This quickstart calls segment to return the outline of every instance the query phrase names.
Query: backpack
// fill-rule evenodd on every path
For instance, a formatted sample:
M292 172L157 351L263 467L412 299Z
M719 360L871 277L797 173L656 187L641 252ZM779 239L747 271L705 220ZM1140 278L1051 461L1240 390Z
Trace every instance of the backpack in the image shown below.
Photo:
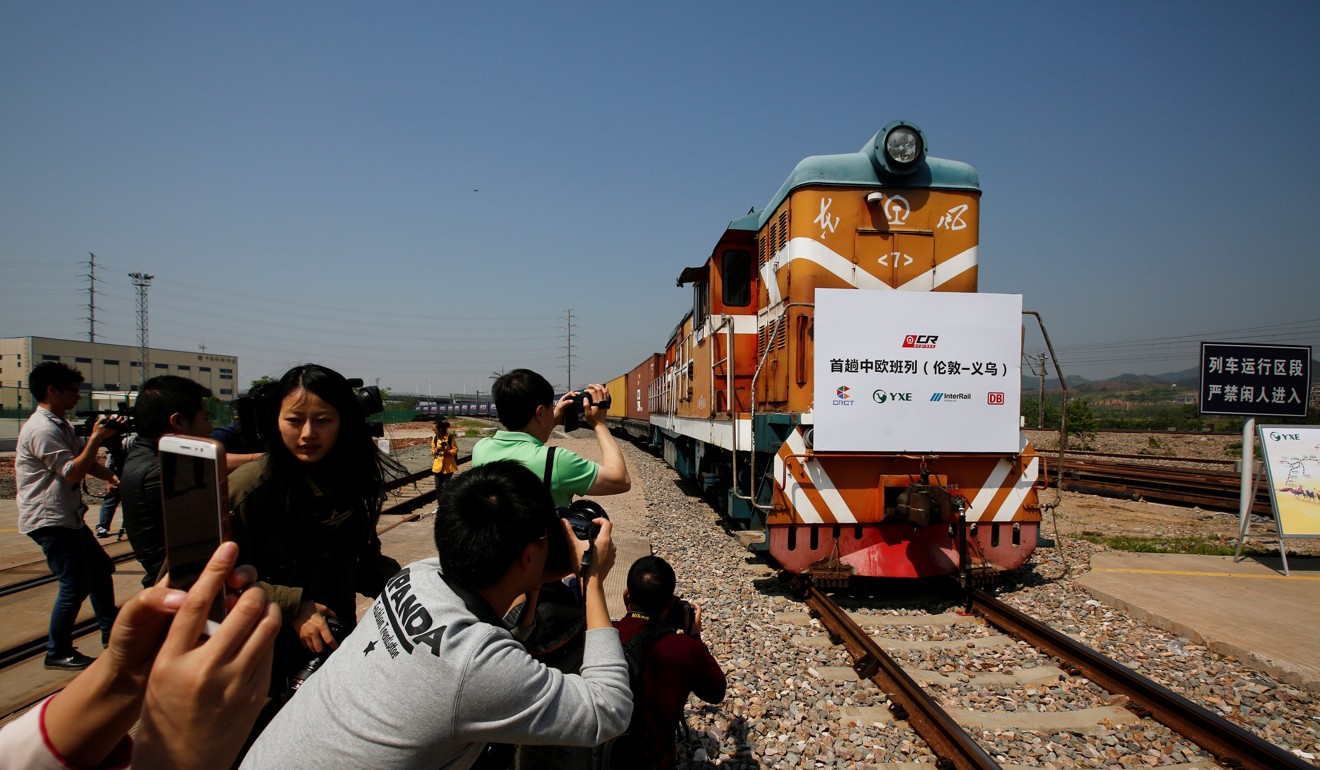
M598 747L596 769L601 770L649 770L655 767L655 759L650 750L650 742L641 708L644 702L643 681L647 654L651 646L661 638L676 632L674 628L663 622L650 622L627 642L623 647L633 699L634 709L629 725L623 733Z

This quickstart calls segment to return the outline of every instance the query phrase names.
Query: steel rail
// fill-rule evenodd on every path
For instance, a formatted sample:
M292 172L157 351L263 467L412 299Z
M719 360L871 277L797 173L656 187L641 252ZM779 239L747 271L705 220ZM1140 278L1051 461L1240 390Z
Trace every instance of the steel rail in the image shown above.
M820 620L835 644L842 643L854 660L853 669L859 676L875 682L888 695L895 718L907 721L927 743L938 758L937 766L943 770L1000 770L1001 766L972 738L954 720L919 684L831 599L807 580L782 571L779 578L809 609L812 615Z
M1232 473L1145 464L1117 463L1088 460L1074 461L1062 479L1063 489L1124 496L1139 495L1142 499L1174 505L1194 505L1236 511L1240 501L1240 478ZM1272 514L1268 490L1261 489L1253 500L1253 513L1267 516Z
M1222 766L1247 770L1278 770L1286 768L1314 770L1314 766L1180 695L1056 631L978 589L970 589L967 594L968 607L1000 629L1052 655L1112 693L1126 696L1130 701L1127 708L1141 716L1150 716L1207 750Z
M33 588L53 582L57 579L52 572L44 575L5 585L0 588L0 598L12 595ZM132 551L111 558L112 563L119 564L135 559L134 555Z

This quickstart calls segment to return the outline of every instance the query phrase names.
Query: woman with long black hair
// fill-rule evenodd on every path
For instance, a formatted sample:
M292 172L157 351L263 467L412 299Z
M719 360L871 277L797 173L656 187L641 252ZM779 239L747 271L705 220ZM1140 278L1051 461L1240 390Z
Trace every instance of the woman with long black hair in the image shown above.
M365 412L357 400L356 391L342 375L321 365L307 364L293 368L258 397L278 404L278 409L266 409L261 432L268 440L269 454L237 470L229 480L232 534L246 562L255 566L271 600L280 608L284 624L277 642L272 687L311 657L337 645L326 618L338 618L348 630L356 624L356 593L375 598L401 566L383 553L375 530L385 497L385 482L407 470L377 448L369 432Z

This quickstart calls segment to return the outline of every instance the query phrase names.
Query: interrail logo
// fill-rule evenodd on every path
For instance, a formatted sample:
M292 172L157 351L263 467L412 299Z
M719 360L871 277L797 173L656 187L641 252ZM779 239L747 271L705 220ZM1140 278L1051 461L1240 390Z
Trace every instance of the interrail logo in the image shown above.
M938 339L938 335L917 335L909 334L904 336L903 348L926 348L931 349L935 348Z
M930 401L934 402L938 402L942 401L947 402L969 400L971 399L971 393L952 393L936 392L931 395Z
M836 390L836 397L833 401L833 405L850 406L854 404L854 398L850 395L848 386L839 386Z

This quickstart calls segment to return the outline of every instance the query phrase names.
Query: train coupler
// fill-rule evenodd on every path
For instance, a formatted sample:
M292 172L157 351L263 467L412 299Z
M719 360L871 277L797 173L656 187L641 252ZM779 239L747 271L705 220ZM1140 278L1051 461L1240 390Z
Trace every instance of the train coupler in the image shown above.
M836 558L819 561L811 567L808 572L813 584L822 588L847 588L854 575L854 570L852 566Z

